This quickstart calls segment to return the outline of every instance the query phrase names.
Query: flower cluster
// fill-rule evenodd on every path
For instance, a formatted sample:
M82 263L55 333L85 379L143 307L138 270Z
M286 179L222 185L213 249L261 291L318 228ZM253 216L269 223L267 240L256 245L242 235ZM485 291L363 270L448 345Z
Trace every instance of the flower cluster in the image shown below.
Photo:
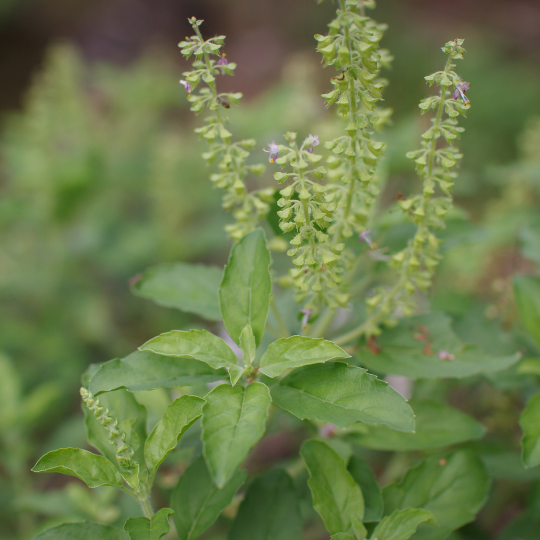
M377 108L385 82L378 78L380 68L388 65L391 58L387 52L378 48L385 26L376 23L365 15L364 7L374 7L374 2L350 2L340 0L340 8L337 12L337 18L329 24L329 35L317 35L318 51L322 54L325 65L331 65L341 72L331 80L334 90L323 95L328 106L337 104L339 113L346 121L346 134L325 144L334 154L328 159L330 187L334 193L337 206L335 222L330 229L337 241L366 229L371 208L379 191L376 181L376 164L382 156L384 144L374 139L374 128L383 125L391 112Z
M184 73L185 80L179 81L188 93L188 100L191 104L191 110L197 114L206 108L213 113L205 119L205 124L195 130L200 136L208 141L210 149L202 155L208 164L217 161L218 172L211 175L210 179L217 187L224 188L223 207L228 210L232 210L236 223L226 226L226 230L232 238L238 240L257 226L257 222L269 212L274 193L274 189L268 188L249 192L246 185L246 178L250 173L259 176L264 172L265 168L262 164L247 165L246 161L256 143L253 139L232 142L232 135L226 128L227 119L222 115L222 109L228 109L242 97L242 93L218 93L216 85L216 76L224 74L233 75L236 64L227 60L221 50L225 37L219 36L204 41L199 28L203 21L193 18L189 20L196 34L179 43L182 54L187 58L195 56L192 70ZM197 93L193 92L201 81L206 85Z
M297 290L296 298L298 302L306 302L305 310L316 312L325 304L333 308L346 305L349 296L336 286L343 281L343 269L339 260L345 244L333 242L327 231L333 221L336 205L327 193L328 187L319 183L327 172L326 168L318 165L323 157L312 150L319 144L318 136L310 134L299 147L296 142L297 134L288 132L285 136L290 146L278 145L272 142L269 146L270 160L283 167L289 165L292 172L276 172L274 178L281 183L293 180L289 185L280 191L279 207L280 227L284 232L297 231L291 242L292 247L287 254L292 257L295 268L291 270L292 281Z
M408 317L413 313L414 305L412 294L418 289L425 291L430 287L435 268L440 260L439 248L440 241L432 231L445 227L445 217L452 205L451 191L457 174L455 169L462 156L453 143L465 129L457 125L457 116L465 115L471 104L465 93L469 88L469 83L462 81L454 70L453 60L463 58L463 40L457 39L447 43L442 50L449 56L444 70L425 77L428 82L440 86L439 94L423 100L419 106L424 114L432 108L436 111L431 127L422 135L421 149L407 153L407 157L415 161L418 175L423 180L423 190L422 194L399 200L398 204L416 225L416 233L404 249L394 255L391 260L391 265L398 271L399 277L394 287L388 290L383 289L367 301L375 316L371 318L371 326L365 333L372 334L379 332L377 325L383 322L391 324L397 312ZM442 137L446 145L440 143Z

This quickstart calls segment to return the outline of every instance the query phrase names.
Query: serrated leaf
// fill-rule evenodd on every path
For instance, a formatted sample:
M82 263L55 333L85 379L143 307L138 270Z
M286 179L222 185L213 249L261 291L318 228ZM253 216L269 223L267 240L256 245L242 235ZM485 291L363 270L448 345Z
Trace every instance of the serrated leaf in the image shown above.
M459 450L443 458L433 456L426 459L417 466L409 470L401 482L390 484L383 489L385 515L389 515L397 509L414 508L421 508L432 512L438 524L438 528L420 526L414 536L414 540L443 540L453 530L473 520L476 514L483 505L489 491L490 479L483 465L476 454L469 450Z
M377 482L374 474L370 466L366 461L357 456L352 456L349 461L347 469L355 481L360 487L363 495L365 508L363 522L375 522L381 519L383 511L383 504L382 493Z
M175 512L169 508L162 508L153 515L151 519L144 517L130 518L125 522L124 529L129 535L131 540L159 540L170 531L169 516Z
M214 369L236 365L238 360L235 354L232 350L222 339L206 330L192 330L186 331L174 330L162 334L148 341L139 348L142 351L150 351L160 355L177 357L190 358L204 362Z
M91 489L100 486L110 486L119 487L123 486L121 477L114 464L106 458L78 448L64 448L49 452L42 457L31 470L34 472L56 472L76 477L85 482Z
M248 323L251 327L258 347L264 333L271 292L270 263L270 256L263 231L259 228L247 235L233 246L228 264L225 268L222 282L219 291L219 298L221 313L226 330L234 341L239 345L240 335L243 329Z
M291 478L284 470L276 469L268 472L254 481L250 486L236 516L229 533L229 540L302 540L303 525L298 496Z
M521 318L527 330L538 346L540 347L540 278L530 275L520 275L513 278L514 293Z
M327 529L331 534L344 533L353 534L355 525L362 523L364 512L364 502L361 490L347 470L342 458L324 442L315 440L309 440L302 445L300 452L307 466L310 477L308 483L312 494L314 507L323 520Z
M155 426L146 441L144 451L146 463L151 476L156 471L159 466L167 456L177 445L180 438L187 429L202 415L203 399L196 396L184 395L172 402L167 408L162 419Z
M178 309L185 312L193 313L207 320L222 320L219 307L218 292L222 276L222 269L217 267L183 263L164 264L146 270L132 288L133 293L141 297L149 299L160 305Z
M116 528L87 521L78 523L67 523L46 530L34 536L33 540L128 540L128 535L123 531Z
M398 432L385 426L352 425L349 430L354 441L362 446L379 450L408 451L442 447L457 443L481 438L485 432L485 428L473 418L468 415L441 403L430 401L410 401L409 404L412 408L416 417L416 425L415 432L411 433Z
M418 508L408 508L401 510L396 510L390 515L382 519L380 523L375 528L372 534L372 539L383 540L407 540L415 533L418 526L422 523L436 525L436 521L432 513L426 510Z
M385 382L370 374L366 370L338 362L326 363L328 364L308 366L295 370L278 383L272 387L272 398L275 404L301 419L317 419L343 427L358 421L368 424L383 424L398 430L410 431L414 430L414 413L404 398Z
M227 378L227 373L224 369L214 370L202 362L188 358L179 358L167 357L150 352L137 351L122 359L112 360L102 365L93 376L90 383L90 391L96 394L124 387L132 392L155 389L161 387L188 386L201 383L212 382Z
M213 389L206 397L206 402L203 407L202 428L202 438L204 454L209 471L217 486L222 488L233 475L239 465L243 462L249 451L264 434L266 421L271 400L268 388L263 383L252 383L246 387L238 386L221 385Z
M523 432L522 447L522 460L526 467L534 467L540 465L540 392L529 400L525 408L521 414L519 421L520 426Z
M171 506L174 510L173 520L180 540L193 540L197 538L218 518L220 514L231 502L234 496L245 480L247 472L243 470L238 472L220 489L214 484L205 464L203 457L199 457L188 467L180 479L171 496Z
M463 343L452 330L450 318L441 313L434 313L415 317L401 321L397 327L387 330L376 340L380 351L376 355L365 344L354 357L360 365L378 372L401 375L414 379L427 378L460 378L482 373L489 373L505 369L517 362L520 357L519 353L509 356L495 357L483 352L478 346ZM445 352L453 355L454 359L441 359L438 352ZM428 347L422 337L422 327L427 330Z
M260 363L260 372L270 377L275 377L281 374L288 369L312 364L323 363L329 360L351 357L339 347L333 343L320 338L313 338L301 336L292 336L292 337L280 339L271 344L261 358Z

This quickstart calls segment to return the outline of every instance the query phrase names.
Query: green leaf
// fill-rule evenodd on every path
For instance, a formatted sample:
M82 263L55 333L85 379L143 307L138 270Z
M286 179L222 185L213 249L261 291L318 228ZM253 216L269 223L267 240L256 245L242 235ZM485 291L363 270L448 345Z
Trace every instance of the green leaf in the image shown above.
M344 462L340 456L324 442L315 440L309 440L302 445L300 452L307 466L310 477L308 482L313 498L314 507L324 521L326 527L330 534L343 533L354 534L356 525L362 523L364 512L364 502L361 490L347 470Z
M144 466L144 446L146 438L146 409L140 404L130 392L120 389L100 395L99 400L101 405L109 409L110 416L118 420L120 429L125 432L127 436L126 441L135 451L134 459L142 466ZM109 430L101 424L86 407L83 407L85 415L88 441L113 463L117 464L115 447L109 443Z
M167 357L150 352L137 351L122 359L112 360L102 365L93 376L90 383L90 391L96 394L120 388L125 388L132 392L155 389L161 387L188 386L201 383L212 382L226 378L228 373L224 370L214 370L202 362L188 358L175 358Z
M540 347L540 278L529 275L520 275L513 278L514 293L521 318L527 330L538 346Z
M529 400L519 419L520 426L523 432L522 447L522 458L523 462L526 467L534 467L540 465L540 392Z
M163 417L156 425L146 440L144 451L146 464L151 475L156 471L159 466L167 456L177 445L180 438L187 429L201 416L204 399L195 396L185 395L177 399L168 406Z
M124 529L129 535L131 540L159 540L170 531L169 516L175 512L169 508L162 508L153 515L151 519L144 517L130 518L125 522Z
M422 524L414 536L414 540L441 540L447 537L450 532L473 520L476 514L484 504L490 487L489 477L483 465L475 453L469 450L459 450L442 459L438 456L433 456L426 459L416 467L409 470L401 482L390 484L383 489L385 515L389 515L396 510L408 508L422 508L433 513L439 528L424 527Z
M416 428L414 433L407 433L395 431L385 426L369 426L356 424L350 427L351 437L362 446L379 450L408 451L442 447L461 442L481 438L485 432L485 428L473 418L468 415L441 403L429 401L410 401L409 403L416 416Z
M119 529L87 521L78 523L66 523L43 531L33 538L33 540L127 540L127 536L125 532Z
M375 522L381 519L383 511L383 503L382 494L372 470L368 463L364 460L357 456L352 456L349 461L347 468L349 472L355 481L360 487L363 495L365 508L363 522Z
M238 466L242 463L249 451L265 433L265 425L271 400L268 388L263 383L252 383L246 387L238 386L233 387L225 384L215 387L206 397L206 402L203 407L202 428L202 439L205 459L212 477L219 488L223 487L233 475Z
M292 337L280 339L271 344L261 358L260 363L260 372L270 377L275 377L282 374L285 370L312 364L323 363L329 360L351 357L339 347L333 343L327 340L300 336L292 336Z
M238 472L220 489L214 484L205 464L203 457L199 457L188 467L180 479L171 496L171 505L174 510L173 520L180 540L193 540L199 537L209 526L213 524L220 514L231 502L234 496L245 480L248 473L244 470Z
M151 268L143 273L141 278L132 288L133 293L141 297L149 299L162 306L176 308L182 311L196 314L207 320L222 320L219 307L218 292L222 276L222 270L217 267L182 263L166 264Z
M229 533L229 540L302 540L303 525L298 496L291 478L283 469L273 469L255 480L250 486L236 516Z
M337 533L336 535L332 535L330 540L354 540L356 539L352 536L348 534L344 533Z
M520 354L494 357L483 352L478 346L463 343L452 330L450 318L440 313L434 313L402 320L397 327L385 331L376 342L381 351L375 355L366 345L362 347L355 357L361 365L378 372L401 375L414 379L427 378L459 378L481 373L489 373L508 368L519 360ZM432 354L426 354L426 343L422 339L422 329L428 330L429 349ZM439 351L449 353L455 357L451 360L439 359Z
M219 298L221 313L226 330L234 341L239 345L240 335L245 325L250 324L258 347L264 333L271 292L270 256L262 229L257 229L246 236L233 246L229 262L225 268L223 278L219 292Z
M242 375L243 375L247 368L246 366L242 366L234 365L236 366L231 366L229 369L229 375L232 386L235 386L238 382Z
M500 536L497 536L497 540L538 540L538 532L540 529L540 515L533 510L529 510L528 512L520 515L508 525Z
M407 508L403 510L396 510L390 515L382 519L380 523L377 525L372 534L372 539L383 540L408 540L415 532L418 526L422 523L436 525L436 521L432 513L426 510L418 508Z
M150 351L160 355L176 357L190 358L204 362L214 369L238 364L238 360L235 354L229 346L220 338L211 333L206 330L194 330L186 331L174 330L169 332L162 334L148 341L139 348L142 351Z
M256 345L254 336L253 331L250 325L246 325L243 329L240 336L240 348L242 349L243 355L242 359L245 365L251 365L255 357Z
M328 364L308 366L295 370L272 388L272 398L275 404L301 419L317 419L344 427L358 420L368 424L385 424L394 429L410 431L414 430L414 413L403 397L384 382L362 369L338 362L333 362Z
M78 448L65 448L49 452L40 458L32 470L34 472L56 472L76 477L82 480L91 488L105 485L119 487L123 486L121 477L114 465L106 458Z

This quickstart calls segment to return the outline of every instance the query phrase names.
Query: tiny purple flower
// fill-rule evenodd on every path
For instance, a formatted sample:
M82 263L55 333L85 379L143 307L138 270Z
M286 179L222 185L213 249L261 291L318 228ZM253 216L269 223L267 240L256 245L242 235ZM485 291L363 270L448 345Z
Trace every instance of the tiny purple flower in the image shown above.
M455 355L452 354L447 351L443 350L439 350L438 355L439 359L445 361L451 361L455 359Z
M376 243L372 241L371 236L371 230L367 230L362 232L359 234L359 239L360 243L366 242L370 248L370 249L374 249L378 246L377 245Z
M225 53L223 53L221 58L220 59L217 63L218 66L228 65L228 61L225 57Z
M306 149L309 153L313 153L313 147L314 147L320 144L318 135L313 135L311 134L305 139L304 144L310 146Z
M279 149L277 144L273 141L272 142L268 144L268 150L265 149L264 151L269 153L269 161L270 163L274 163L277 158L279 153Z
M455 92L454 92L453 96L454 100L456 100L461 96L462 99L465 104L468 104L470 101L465 94L465 92L469 90L470 86L471 85L467 82L464 81L462 82L457 83Z
M191 93L192 89L192 87L190 83L187 81L182 80L178 81L183 85L185 89L188 93L188 94Z
M307 325L309 320L309 318L312 314L312 311L306 308L304 310L303 308L300 312L304 314L301 322L302 326L302 329L307 329Z
M319 429L319 433L322 437L327 438L331 438L335 436L338 430L337 426L334 426L336 425L330 423L326 423L321 427Z

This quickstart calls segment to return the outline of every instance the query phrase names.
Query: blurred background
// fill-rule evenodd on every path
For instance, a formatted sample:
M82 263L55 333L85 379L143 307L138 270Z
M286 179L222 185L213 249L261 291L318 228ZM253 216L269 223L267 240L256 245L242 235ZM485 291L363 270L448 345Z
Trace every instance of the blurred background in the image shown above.
M0 0L0 453L0 540L27 537L38 520L70 517L92 519L109 504L106 489L93 496L75 488L64 489L61 478L32 478L29 468L47 449L85 444L78 397L79 376L89 364L128 354L145 340L161 332L194 324L190 317L151 304L130 294L129 279L150 266L166 261L199 261L223 264L230 247L222 228L231 218L220 208L220 195L207 180L209 173L199 156L204 147L191 132L199 120L193 118L178 80L187 67L176 46L190 32L187 16L206 19L201 29L206 37L225 33L227 58L239 64L235 77L220 81L222 90L243 91L245 98L230 114L235 137L257 137L259 149L289 129L305 134L333 118L318 95L329 90L330 71L321 69L313 35L325 32L335 6L328 0L319 6L312 0ZM504 317L507 277L540 260L540 222L537 218L540 174L540 2L534 0L381 0L374 17L390 26L383 43L395 57L384 98L395 113L386 137L389 144L385 165L388 185L407 193L415 187L414 170L404 153L417 147L424 123L416 104L430 92L422 77L442 67L441 45L457 37L464 38L468 54L457 70L470 84L471 109L462 144L465 156L455 194L464 212L445 232L447 257L439 275L434 302L459 317L470 311L469 295L481 296L480 310ZM524 245L527 259L516 248ZM269 174L261 182L273 182Z

